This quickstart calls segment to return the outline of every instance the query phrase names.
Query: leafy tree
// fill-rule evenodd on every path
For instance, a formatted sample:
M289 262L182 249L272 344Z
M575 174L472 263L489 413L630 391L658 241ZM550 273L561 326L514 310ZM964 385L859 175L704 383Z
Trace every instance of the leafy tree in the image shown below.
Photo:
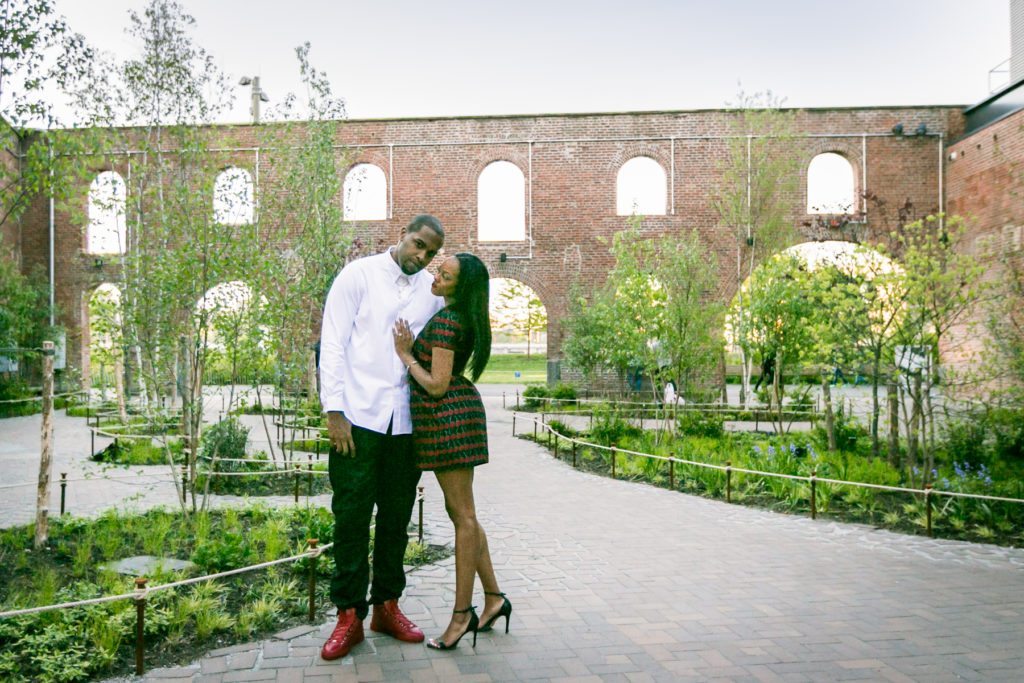
M750 358L770 359L773 366L773 377L770 389L771 404L775 409L776 430L784 432L783 407L785 388L782 377L790 368L797 369L812 355L815 344L813 319L819 310L808 295L812 282L809 269L804 259L791 253L783 253L768 259L758 266L745 286L745 306L740 307L738 295L731 316L735 328L745 331L742 342Z
M102 367L112 367L119 414L120 418L125 424L128 420L124 384L124 342L119 289L101 287L94 291L89 303L90 353L91 362ZM101 377L105 374L101 370Z
M127 159L131 179L126 251L116 258L122 298L123 337L134 353L143 396L149 398L147 410L154 411L177 392L182 396L186 439L198 445L202 413L203 363L208 345L210 310L196 305L215 283L237 279L238 269L251 266L254 249L250 229L216 222L210 206L218 159L210 153L201 125L212 120L225 107L226 79L191 36L195 21L173 0L150 0L141 14L131 10L127 33L141 47L138 56L119 63L107 58L97 59L75 85L76 100L84 121L100 129L100 147L92 157L79 159L79 175L90 173L95 164ZM196 449L190 449L190 474L194 482Z
M363 245L353 237L358 226L344 221L340 199L343 175L351 155L336 143L339 127L345 115L344 101L334 96L327 74L313 67L309 58L310 44L296 47L301 79L307 88L304 100L291 95L271 114L284 122L266 130L266 146L271 148L276 180L272 192L267 192L261 205L260 238L263 249L273 255L256 274L258 288L272 294L263 309L262 321L270 331L269 347L278 359L282 384L294 392L300 390L304 375L310 400L316 401L315 367L310 361L312 346L318 337L319 321L327 292L336 275L347 261L358 256ZM271 247L282 241L283 236L287 248Z
M547 315L546 308L533 290L524 284L514 280L506 279L492 310L493 324L499 329L503 329L525 337L527 344L527 359L531 354L531 343L534 335L547 329Z
M54 108L54 89L64 88L87 71L94 54L80 35L73 32L63 17L56 14L53 0L1 0L0 5L0 117L6 143L23 154L19 164L0 163L0 225L19 217L38 195L63 197L72 186L66 173L67 155L81 151L81 139L54 129L59 123Z
M615 322L610 303L601 291L593 293L589 300L582 292L578 284L573 286L570 296L570 311L563 324L566 336L562 345L562 352L569 365L578 369L582 373L584 382L590 382L600 368L613 366L610 351L615 346L610 343L615 337Z
M789 151L794 133L793 113L780 109L783 101L770 91L749 95L741 91L732 105L735 115L731 123L733 135L729 140L726 157L720 169L722 180L714 195L713 204L721 224L732 232L736 247L736 286L738 310L742 311L746 304L741 284L752 275L756 263L777 252L791 242L793 232L788 197L795 189L798 176L798 158ZM751 358L747 356L742 338L747 331L741 326L736 328L742 359L741 403L750 399L750 370Z
M708 393L718 360L722 342L718 332L721 328L722 307L714 302L713 293L716 282L716 267L696 232L682 235L665 235L655 239L643 238L639 228L640 219L632 219L628 227L614 236L611 247L615 262L603 287L594 294L589 302L577 294L566 324L568 334L563 349L571 365L581 368L588 377L599 365L614 368L622 377L628 369L639 367L651 377L655 394L668 381L674 382L680 395L688 399L704 399Z
M9 259L0 257L0 348L39 348L51 329L49 325L49 305L44 276L30 277L21 274L15 262Z
M957 356L966 370L957 373L940 365L942 382L948 393L981 379L967 346L975 339L980 317L972 314L989 295L991 287L982 280L985 267L965 246L966 226L962 218L931 215L923 219L911 222L891 236L904 269L906 286L906 315L901 318L900 340L903 344L932 349L928 355L941 362L940 349L946 356ZM936 409L931 400L932 389L940 375L936 372L906 373L902 375L914 406L914 414L920 416L922 429L910 420L908 437L911 455L916 454L919 434L923 453L926 477L934 467ZM958 327L958 348L954 347L950 331ZM913 457L908 465L914 467Z

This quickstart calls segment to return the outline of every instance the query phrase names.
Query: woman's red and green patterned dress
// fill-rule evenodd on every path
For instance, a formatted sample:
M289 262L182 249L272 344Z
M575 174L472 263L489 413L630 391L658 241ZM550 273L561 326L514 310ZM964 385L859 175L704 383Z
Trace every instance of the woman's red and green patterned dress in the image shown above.
M481 397L472 382L460 374L453 374L448 390L443 396L434 399L415 381L411 382L411 407L417 467L422 470L438 470L477 466L488 461L486 417ZM430 320L415 340L412 350L415 358L427 371L431 370L433 348L449 349L455 353L455 367L463 366L471 351L470 340L466 339L458 313L445 306Z

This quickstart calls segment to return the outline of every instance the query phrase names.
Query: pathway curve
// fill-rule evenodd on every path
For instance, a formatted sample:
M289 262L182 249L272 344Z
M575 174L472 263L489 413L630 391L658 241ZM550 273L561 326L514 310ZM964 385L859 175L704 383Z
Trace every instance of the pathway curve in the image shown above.
M268 640L219 650L190 665L150 671L144 680L184 679L197 682L258 681L656 681L1019 681L1024 667L1024 550L900 535L861 526L776 514L582 473L550 457L541 447L511 437L511 413L502 410L500 394L487 397L493 462L477 471L477 500L502 585L514 604L511 633L482 634L474 650L465 640L454 653L440 653L373 634L342 661L321 662L317 652L332 622L293 629ZM453 567L451 560L412 573L404 607L429 635L438 634L452 607ZM426 476L428 528L445 534L446 527L439 488Z

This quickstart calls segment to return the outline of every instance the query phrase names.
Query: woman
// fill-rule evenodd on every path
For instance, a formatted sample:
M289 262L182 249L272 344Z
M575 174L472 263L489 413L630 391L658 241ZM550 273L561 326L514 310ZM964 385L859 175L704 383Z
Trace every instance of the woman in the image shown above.
M510 601L500 591L491 562L486 536L477 519L472 486L475 466L488 462L486 417L480 395L471 381L462 375L468 369L473 381L479 378L489 360L491 340L489 316L489 274L484 264L475 255L460 253L445 260L434 279L431 292L445 299L446 306L429 321L414 342L408 323L399 319L394 330L395 347L412 380L411 405L417 465L422 470L433 470L444 494L446 510L455 527L456 583L454 616L440 638L428 640L427 647L444 650L455 648L466 633L472 631L474 647L477 631L489 631L500 616L505 616L506 633L512 609ZM484 611L478 617L471 603L476 574L480 577L485 593Z

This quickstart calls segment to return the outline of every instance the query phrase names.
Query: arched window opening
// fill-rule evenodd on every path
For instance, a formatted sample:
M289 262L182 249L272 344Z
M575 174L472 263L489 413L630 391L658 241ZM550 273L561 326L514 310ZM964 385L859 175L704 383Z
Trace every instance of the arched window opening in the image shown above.
M631 159L622 165L618 172L616 185L617 199L617 215L623 216L636 215L665 215L667 211L667 178L664 168L654 159L644 156L639 156Z
M526 353L526 359L537 353L543 355L547 341L547 310L535 290L520 281L506 278L492 278L490 282L490 315L492 330L492 355Z
M809 164L807 174L807 211L811 214L846 214L853 213L856 207L854 175L853 167L847 159L839 154L830 152L816 155Z
M478 179L478 241L521 241L526 239L526 222L525 177L519 167L509 161L496 161L489 164L481 173Z
M117 172L106 171L99 174L91 183L88 196L88 225L86 233L86 252L92 254L123 254L126 250L126 210L127 190L124 180Z
M346 175L343 186L343 220L349 221L362 220L386 220L388 216L387 207L387 181L384 171L375 165L362 162L352 167Z
M252 177L247 170L236 167L229 167L221 172L215 180L213 204L214 210L214 222L224 225L245 225L254 223L254 193Z

